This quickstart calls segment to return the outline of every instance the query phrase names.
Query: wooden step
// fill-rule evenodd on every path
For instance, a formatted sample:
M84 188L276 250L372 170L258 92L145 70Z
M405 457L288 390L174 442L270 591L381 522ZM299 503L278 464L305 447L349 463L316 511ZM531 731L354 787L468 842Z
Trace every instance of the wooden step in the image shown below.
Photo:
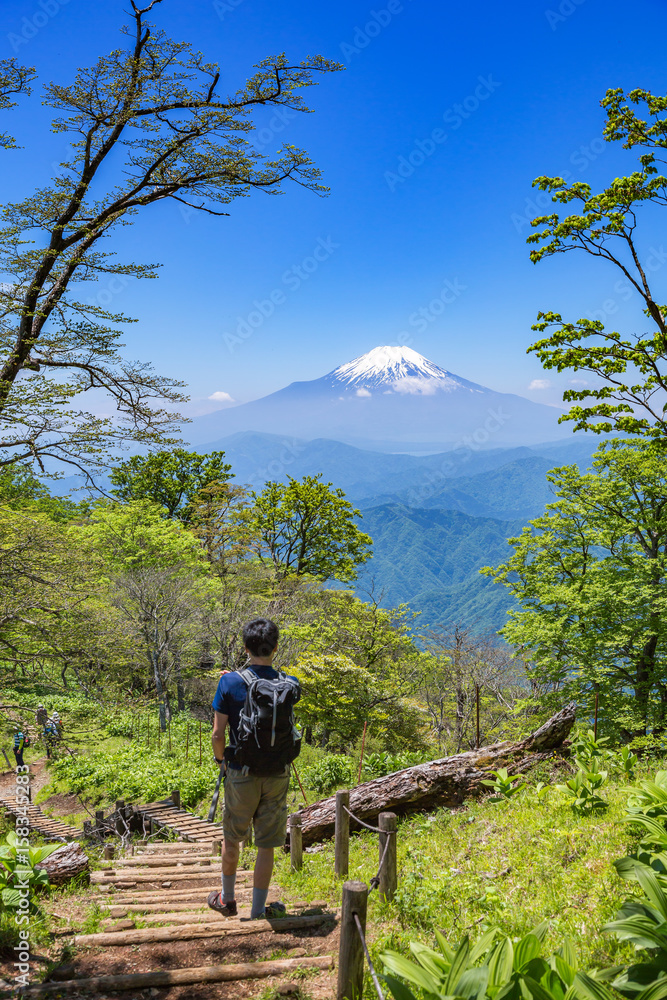
M248 979L265 978L291 973L301 968L308 968L326 971L333 968L333 956L318 956L304 958L284 959L261 962L200 967L188 969L160 970L142 973L101 976L33 985L24 990L24 996L45 996L53 994L80 993L98 995L105 991L118 991L125 990L138 992L144 989L203 983L230 982Z
M203 923L192 923L181 926L147 928L122 931L80 935L75 935L73 941L74 946L86 946L90 947L129 946L145 943L166 942L177 940L186 940L204 937L221 937L265 933L271 930L275 932L286 932L324 924L336 920L335 914L329 913L320 915L283 917L270 920L237 920L229 918L218 920L210 919Z

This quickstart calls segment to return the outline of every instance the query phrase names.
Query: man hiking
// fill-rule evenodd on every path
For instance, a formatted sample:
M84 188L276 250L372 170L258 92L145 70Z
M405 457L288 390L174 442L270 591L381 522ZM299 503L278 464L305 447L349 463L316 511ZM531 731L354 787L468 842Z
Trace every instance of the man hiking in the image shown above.
M16 766L24 767L23 754L24 750L29 744L29 740L25 733L21 729L17 729L14 735L13 751L16 761Z
M45 724L47 722L48 716L46 709L44 705L40 703L36 712L36 722L41 729Z
M283 846L286 838L287 802L291 763L300 751L300 737L294 725L293 708L301 695L298 680L274 669L272 663L278 646L279 628L269 619L257 618L243 628L243 641L249 661L241 671L227 673L221 678L212 704L215 711L212 743L215 762L225 770L224 793L222 871L222 892L214 891L208 896L208 906L225 916L236 916L235 884L240 842L247 839L252 824L257 853L254 875L251 918L282 916L286 908L280 903L266 903L273 869L274 849ZM229 725L229 744L226 748L226 732Z

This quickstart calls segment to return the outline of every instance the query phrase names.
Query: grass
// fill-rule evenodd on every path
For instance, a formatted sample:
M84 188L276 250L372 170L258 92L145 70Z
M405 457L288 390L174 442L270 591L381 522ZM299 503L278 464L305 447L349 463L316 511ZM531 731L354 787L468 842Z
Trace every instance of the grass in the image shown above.
M627 800L626 779L612 780L602 791L610 806L604 813L588 816L575 815L564 795L553 787L540 800L533 785L539 775L533 775L527 789L509 801L493 803L487 799L473 801L460 810L442 809L398 821L398 890L393 904L380 903L376 892L369 896L368 926L375 960L386 946L405 951L410 940L418 939L432 945L434 928L441 929L452 944L467 934L476 939L487 927L498 926L511 936L521 936L546 919L551 924L546 946L558 947L565 936L573 942L584 968L620 963L629 958L630 949L600 931L601 925L614 917L623 899L633 890L617 876L612 862L630 852L636 842L626 824L621 822ZM305 854L302 872L291 873L287 856L278 860L279 878L289 898L325 898L333 905L340 905L341 881L335 877L333 845L329 842L321 853ZM378 845L376 836L365 833L351 837L349 877L369 883L378 866ZM644 776L655 769L642 768Z

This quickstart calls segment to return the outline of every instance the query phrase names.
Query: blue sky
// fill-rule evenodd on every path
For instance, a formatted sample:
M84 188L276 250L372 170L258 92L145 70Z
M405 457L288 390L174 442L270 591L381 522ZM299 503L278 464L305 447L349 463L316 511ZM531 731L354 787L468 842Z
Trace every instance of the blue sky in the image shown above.
M268 153L286 141L306 148L321 168L332 193L323 200L292 184L276 199L261 194L234 202L226 219L184 213L175 203L155 206L113 240L121 258L163 264L158 281L127 284L113 295L114 306L140 320L127 332L127 352L190 384L192 414L211 408L208 396L220 391L244 402L296 380L314 378L379 344L406 344L457 374L497 389L556 404L567 379L543 373L537 360L525 354L537 310L553 308L572 318L606 312L622 330L643 325L636 296L629 298L612 269L572 254L532 266L524 240L537 207L531 181L537 174L571 174L596 186L632 169L634 158L600 141L603 113L598 103L609 86L644 87L667 93L664 53L658 43L667 30L667 5L657 0L640 0L631 9L619 0L519 0L513 3L440 3L424 0L348 0L319 4L299 0L163 0L153 19L173 37L189 41L222 66L222 90L236 90L260 59L283 50L296 60L317 52L345 63L346 72L324 76L306 95L314 113L282 121L267 116L259 123ZM118 44L124 1L87 4L80 0L13 0L0 7L0 51L35 65L42 80L70 81L77 65L86 65ZM13 128L26 148L0 157L4 198L19 198L50 179L51 165L66 153L62 137L50 135L48 112L35 97L13 113ZM247 338L239 337L239 327L278 289L281 301ZM644 256L662 248L656 220L647 217L640 243Z

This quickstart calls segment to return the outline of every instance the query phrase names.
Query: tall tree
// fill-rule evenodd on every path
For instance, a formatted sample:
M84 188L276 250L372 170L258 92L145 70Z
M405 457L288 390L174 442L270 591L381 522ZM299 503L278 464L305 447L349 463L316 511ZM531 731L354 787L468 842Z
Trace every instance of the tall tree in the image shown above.
M482 571L508 586L521 605L511 613L502 634L526 654L528 675L550 679L560 701L567 690L591 708L595 689L602 699L604 724L629 734L663 733L667 727L667 472L661 452L651 441L606 441L594 455L593 470L582 474L573 466L557 469L548 475L558 499L517 538L509 539L515 551L506 564Z
M163 1L154 0L142 8L132 0L130 26L123 29L128 45L100 58L93 66L79 71L72 85L48 84L44 102L56 111L52 128L71 139L71 156L62 163L57 177L24 200L4 206L0 236L0 269L5 277L0 287L0 465L23 460L40 464L53 459L86 470L106 464L109 453L128 440L150 445L169 440L179 418L172 405L183 399L180 382L155 374L149 365L127 360L121 352L119 326L130 321L122 314L82 300L77 286L105 276L155 278L156 264L119 263L104 241L152 205L167 199L219 217L233 200L258 190L277 195L289 179L321 195L320 173L304 151L288 144L268 160L253 143L254 113L263 108L308 111L299 92L314 83L314 74L343 68L319 56L293 64L283 55L262 60L246 84L227 97L220 95L220 69L183 42L174 42L146 22L146 15ZM10 62L0 69L0 102L6 106L29 82L30 73ZM88 390L101 390L118 411L114 418L97 416L77 407Z
M263 562L273 566L277 579L307 575L323 580L334 579L346 582L356 579L357 567L371 557L372 539L357 527L354 519L362 515L346 500L344 491L322 482L319 474L298 480L288 476L287 484L269 482L260 494L252 492L253 504L249 517L249 524L258 556Z
M595 193L585 182L568 183L560 177L540 176L532 183L540 189L551 193L554 204L574 207L570 214L553 213L535 218L531 224L540 230L527 239L536 247L530 255L533 262L575 250L611 265L620 273L623 293L638 294L648 323L647 332L623 334L607 328L602 320L585 318L567 322L556 311L540 313L533 329L541 333L552 331L530 347L546 369L582 371L594 377L593 383L565 391L564 400L574 404L561 420L574 421L575 429L643 435L664 440L667 435L666 397L667 387L667 307L662 303L665 295L655 288L654 277L664 263L664 252L641 240L637 229L641 210L667 207L667 178L660 172L667 148L667 98L637 88L626 94L619 88L608 90L602 104L606 114L604 139L639 151L639 167L627 176L617 177L602 191ZM646 326L646 319L641 320L642 331ZM634 108L643 109L643 118Z
M112 495L124 502L148 500L161 505L170 517L186 523L191 522L193 511L191 505L198 492L214 483L224 484L231 476L231 465L224 462L224 452L216 451L203 455L178 448L162 450L145 456L135 456L114 466L110 475L110 479L115 488L111 490Z

